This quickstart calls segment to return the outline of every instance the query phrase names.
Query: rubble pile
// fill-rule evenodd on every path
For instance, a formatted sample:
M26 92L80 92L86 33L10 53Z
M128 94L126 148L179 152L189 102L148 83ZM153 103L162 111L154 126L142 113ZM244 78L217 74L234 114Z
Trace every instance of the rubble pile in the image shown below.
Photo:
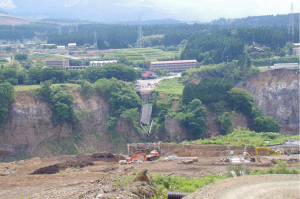
M78 168L78 167L82 168L88 166L94 165L95 164L91 161L99 161L114 162L118 162L119 160L123 160L126 158L123 156L119 155L115 155L111 153L95 153L91 155L89 154L80 154L65 161L61 163L52 165L37 169L32 173L33 175L40 174L53 174L57 173L61 170L64 170L68 168Z

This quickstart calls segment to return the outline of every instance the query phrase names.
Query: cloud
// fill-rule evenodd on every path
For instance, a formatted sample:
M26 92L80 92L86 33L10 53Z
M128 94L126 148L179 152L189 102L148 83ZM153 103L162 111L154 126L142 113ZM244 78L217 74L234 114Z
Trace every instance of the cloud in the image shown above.
M5 9L12 9L16 8L16 5L13 4L12 0L0 0L0 8Z

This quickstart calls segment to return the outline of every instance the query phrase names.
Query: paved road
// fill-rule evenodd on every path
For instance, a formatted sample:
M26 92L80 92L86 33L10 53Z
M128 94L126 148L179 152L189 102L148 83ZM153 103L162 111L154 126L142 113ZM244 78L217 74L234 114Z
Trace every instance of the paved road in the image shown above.
M143 80L139 80L137 81L137 85L138 85L140 90L149 90L149 91L154 89L155 88L155 84L164 79L171 79L177 77L181 77L181 73L174 73L174 75L172 76L168 76L156 79ZM150 84L150 86L147 85Z

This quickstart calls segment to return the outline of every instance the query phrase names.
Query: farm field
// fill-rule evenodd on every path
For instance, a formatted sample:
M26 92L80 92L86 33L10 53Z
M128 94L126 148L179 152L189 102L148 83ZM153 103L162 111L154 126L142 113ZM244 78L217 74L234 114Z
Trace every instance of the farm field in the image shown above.
M130 48L126 49L119 49L113 50L116 52L114 53L105 53L104 57L102 58L107 60L110 59L117 59L121 57L124 57L129 61L134 63L148 61L158 61L158 59L168 59L173 58L176 56L174 55L180 56L180 51L164 51L160 49L148 48Z

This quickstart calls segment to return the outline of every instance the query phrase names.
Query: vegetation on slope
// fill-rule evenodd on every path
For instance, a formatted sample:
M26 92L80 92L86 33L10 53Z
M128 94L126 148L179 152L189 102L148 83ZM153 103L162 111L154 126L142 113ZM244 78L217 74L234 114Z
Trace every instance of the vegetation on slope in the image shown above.
M11 103L15 100L14 95L14 88L10 83L6 82L1 84L0 85L0 127L1 129L4 122L5 122L9 115L9 111Z
M291 139L295 139L300 140L298 136L293 136L286 134L273 132L259 133L252 131L246 128L237 128L231 133L226 135L222 135L208 139L201 139L189 142L192 144L214 145L228 145L229 142L231 145L240 146L263 146L268 144L264 141L269 141L269 145L275 144L279 144L287 141Z
M160 80L159 84L158 85L155 89L156 92L167 94L167 95L172 94L177 95L181 95L184 89L184 85L179 82L179 78L175 78L171 79L166 79Z

